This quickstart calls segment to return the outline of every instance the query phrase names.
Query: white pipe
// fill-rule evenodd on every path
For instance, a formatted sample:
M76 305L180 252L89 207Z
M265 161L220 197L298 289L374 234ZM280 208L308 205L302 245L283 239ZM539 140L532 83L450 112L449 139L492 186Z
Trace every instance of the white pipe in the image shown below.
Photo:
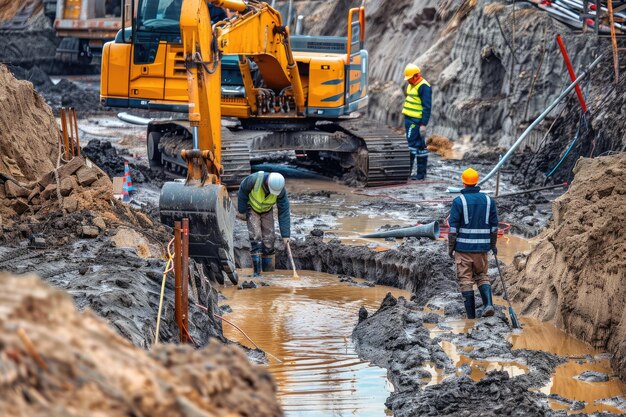
M545 119L548 115L564 98L568 96L571 91L588 75L593 68L599 64L604 54L604 52L584 70L582 74L563 91L556 100L552 102L540 116L536 118L534 122L528 127L511 147L494 168L483 178L479 181L478 185L482 184L491 178L504 164L512 155L521 144L543 119ZM461 188L455 187L448 187L447 191L450 193L456 193L460 192Z
M295 32L296 35L300 35L302 34L303 26L303 22L304 16L302 15L298 15L297 18Z
M117 114L118 119L119 119L127 123L138 125L142 125L146 126L153 120L151 119L145 118L137 116L123 112Z

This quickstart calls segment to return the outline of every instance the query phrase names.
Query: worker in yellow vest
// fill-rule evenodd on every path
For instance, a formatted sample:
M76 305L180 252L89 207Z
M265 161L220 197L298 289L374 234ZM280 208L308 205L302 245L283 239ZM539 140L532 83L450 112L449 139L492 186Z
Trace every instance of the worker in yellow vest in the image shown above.
M286 245L290 237L290 208L286 190L284 177L279 173L268 173L260 171L247 176L241 183L238 193L238 218L246 220L250 239L253 268L253 276L260 276L261 271L275 271L275 234L273 210L275 204L278 209L278 218L280 233Z
M430 118L432 102L432 93L430 84L421 76L420 68L413 64L408 64L405 69L405 79L408 83L406 91L406 97L402 112L404 117L406 136L410 153L410 174L412 180L423 180L426 176L428 152L426 148L426 128ZM413 170L415 164L417 173L413 176Z

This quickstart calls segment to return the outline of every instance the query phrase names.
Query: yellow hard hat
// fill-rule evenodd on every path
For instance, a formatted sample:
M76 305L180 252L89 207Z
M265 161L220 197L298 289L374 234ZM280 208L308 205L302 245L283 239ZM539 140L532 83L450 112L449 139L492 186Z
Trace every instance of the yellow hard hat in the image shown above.
M475 185L478 183L479 179L479 175L477 171L471 168L469 168L464 171L463 172L461 177L463 184L468 185Z
M420 69L417 65L413 64L408 64L405 68L404 72L405 76L405 80L409 80L411 78L415 75L421 73Z

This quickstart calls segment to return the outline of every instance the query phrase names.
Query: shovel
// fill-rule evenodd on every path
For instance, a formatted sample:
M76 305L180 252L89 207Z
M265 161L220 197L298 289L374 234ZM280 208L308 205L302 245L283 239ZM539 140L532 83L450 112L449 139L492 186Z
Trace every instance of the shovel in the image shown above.
M513 329L514 328L522 329L522 327L518 320L513 308L507 292L506 285L500 268L498 258L494 253L494 256L499 275L502 283L504 295L508 303L509 307L508 308Z
M288 255L293 271L293 278L299 278L296 269L291 250L289 241L288 240L286 246L288 254Z

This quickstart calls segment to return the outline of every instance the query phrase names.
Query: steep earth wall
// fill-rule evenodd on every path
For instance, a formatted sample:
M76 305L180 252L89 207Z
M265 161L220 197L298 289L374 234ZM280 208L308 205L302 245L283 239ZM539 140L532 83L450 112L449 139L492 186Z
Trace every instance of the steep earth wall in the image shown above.
M553 203L553 221L537 239L538 244L528 255L518 257L507 271L507 277L511 284L511 292L514 300L523 304L520 313L551 321L568 332L600 349L606 350L614 355L612 363L622 379L626 381L626 310L624 302L626 298L626 230L623 225L626 214L626 154L579 160L574 170L576 175L569 190Z
M282 411L275 397L275 388L266 369L251 365L241 349L214 341L204 348L196 350L188 346L158 345L148 352L135 347L119 335L91 312L77 313L70 296L61 291L52 289L33 276L15 278L2 273L0 277L0 367L3 371L0 387L0 415L15 416L78 416L96 415L119 416L197 416L214 417L237 416L283 416Z
M57 147L59 134L56 122L50 108L29 82L16 80L4 65L0 65L0 173L7 174L17 179L31 181L52 170L58 154Z

